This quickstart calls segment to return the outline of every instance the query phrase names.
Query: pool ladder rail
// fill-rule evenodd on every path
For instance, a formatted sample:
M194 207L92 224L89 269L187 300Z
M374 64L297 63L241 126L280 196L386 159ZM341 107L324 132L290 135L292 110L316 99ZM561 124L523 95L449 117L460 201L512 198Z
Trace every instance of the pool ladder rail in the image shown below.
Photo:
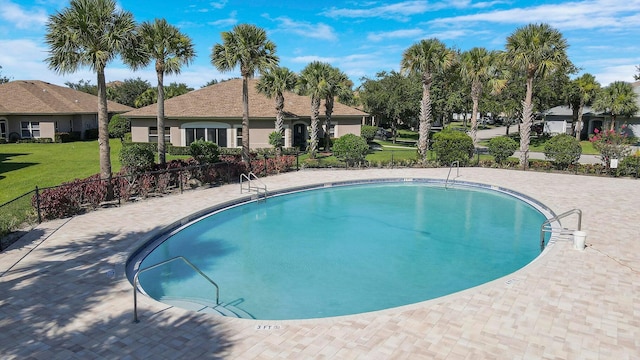
M451 180L454 181L455 181L456 178L460 177L459 172L460 167L459 165L459 161L454 161L450 166L446 181L445 182L445 189L449 188L448 187L449 181L451 174L451 172L455 165L456 169L456 176Z
M240 192L243 193L244 191L257 193L257 200L262 199L266 201L268 194L267 186L252 172L247 173L249 174L240 174L240 185L241 187Z
M545 233L551 233L552 237L554 235L561 239L572 239L575 230L580 231L582 230L582 210L575 208L570 210L546 220L542 223L540 231L540 247L542 252L545 247ZM574 214L578 216L577 221L577 229L561 228L550 226L554 222L559 222L559 220L567 217Z
M147 267L138 270L135 274L133 280L133 290L134 312L134 323L139 322L137 311L137 297L139 281L139 275L145 272L159 267L178 260L181 260L207 281L215 287L216 291L216 297L215 302L216 306L220 305L219 298L219 286L211 279L192 263L183 256L178 256L168 259Z

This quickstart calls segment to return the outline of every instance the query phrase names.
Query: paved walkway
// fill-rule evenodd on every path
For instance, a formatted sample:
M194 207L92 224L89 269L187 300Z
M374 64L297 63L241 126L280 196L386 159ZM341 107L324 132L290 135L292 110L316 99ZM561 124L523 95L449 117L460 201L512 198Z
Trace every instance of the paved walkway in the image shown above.
M132 288L125 276L123 264L132 250L159 229L196 211L239 196L238 184L200 190L94 212L73 218L43 223L0 256L0 359L141 359L180 358L299 359L303 358L376 359L634 359L640 356L640 275L639 181L633 180L463 167L460 179L506 187L534 197L558 214L576 207L584 210L583 227L588 233L586 251L574 250L569 241L558 241L530 265L506 277L466 291L425 302L377 312L326 319L285 321L261 321L225 318L168 307L143 296L139 301L141 323L132 324ZM449 169L413 169L373 170L303 171L265 178L268 187L274 190L297 185L366 178L445 178Z

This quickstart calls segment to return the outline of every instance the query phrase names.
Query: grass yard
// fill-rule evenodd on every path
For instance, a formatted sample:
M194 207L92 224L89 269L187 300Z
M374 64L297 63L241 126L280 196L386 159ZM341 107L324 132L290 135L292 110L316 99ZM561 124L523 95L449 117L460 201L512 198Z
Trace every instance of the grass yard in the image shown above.
M0 204L17 197L34 189L36 185L42 187L54 186L78 178L84 178L99 172L99 149L97 141L41 144L36 143L0 144ZM122 145L118 139L111 139L111 151L112 171L116 172L120 170L119 154Z

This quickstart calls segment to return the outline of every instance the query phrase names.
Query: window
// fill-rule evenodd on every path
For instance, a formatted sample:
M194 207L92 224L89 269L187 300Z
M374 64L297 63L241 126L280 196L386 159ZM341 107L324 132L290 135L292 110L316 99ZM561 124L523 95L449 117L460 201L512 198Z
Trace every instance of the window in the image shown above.
M0 120L0 139L7 139L7 124L6 120Z
M158 141L158 128L156 127L150 127L149 130L149 139L148 141L152 143L157 143ZM165 127L164 138L165 136L165 143L169 143L171 142L170 131L170 127Z
M39 138L40 136L40 129L39 122L28 122L23 121L22 123L21 121L21 137L24 138Z
M236 128L236 147L241 147L242 145L243 138L242 133L242 128Z
M216 143L220 147L227 147L227 134L225 128L185 128L185 134L186 146L188 146L193 142L197 140L203 140L212 142Z

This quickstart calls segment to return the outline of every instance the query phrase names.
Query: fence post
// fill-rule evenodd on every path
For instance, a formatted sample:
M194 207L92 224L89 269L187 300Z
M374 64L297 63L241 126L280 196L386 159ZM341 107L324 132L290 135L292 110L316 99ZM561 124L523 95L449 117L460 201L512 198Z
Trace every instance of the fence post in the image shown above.
M183 191L183 180L182 182L183 176L183 170L181 170L178 172L179 182L179 186L180 192L182 195Z
M41 212L40 206L40 202L39 189L37 185L36 184L35 191L36 199L36 203L38 218L38 223L42 223Z
M300 150L296 149L296 171L299 171L299 151Z

